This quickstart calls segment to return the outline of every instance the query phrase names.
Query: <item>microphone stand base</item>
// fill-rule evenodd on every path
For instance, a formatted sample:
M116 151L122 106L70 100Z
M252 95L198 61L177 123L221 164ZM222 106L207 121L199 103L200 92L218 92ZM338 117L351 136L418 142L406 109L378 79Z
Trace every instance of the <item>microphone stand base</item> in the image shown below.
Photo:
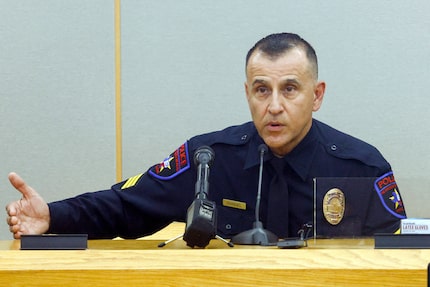
M278 237L275 234L268 230L258 227L251 229L238 234L231 239L231 240L234 244L251 245L260 245L265 246L276 245L278 241Z
M160 248L165 246L166 245L172 242L177 240L178 239L183 237L183 234L179 235L166 241L159 244L158 247L160 247Z
M158 245L159 248L163 247L172 242L178 239L183 237L183 234L182 234L159 244ZM218 235L215 235L215 238L222 241L228 245L230 247L234 247L234 246L233 242L229 241L228 241L222 237Z
M215 235L215 238L222 241L228 245L230 247L234 247L234 243L232 241L228 241L222 237L218 235Z

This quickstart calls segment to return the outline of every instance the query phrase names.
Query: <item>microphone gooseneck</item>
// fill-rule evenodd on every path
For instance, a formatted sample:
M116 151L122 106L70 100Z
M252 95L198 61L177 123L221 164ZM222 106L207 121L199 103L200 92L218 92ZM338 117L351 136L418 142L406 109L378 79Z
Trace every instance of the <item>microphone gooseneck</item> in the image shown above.
M263 165L264 159L264 155L268 150L268 149L267 145L263 144L261 144L258 148L258 149L260 153L260 159L259 174L259 178L257 195L255 213L255 222L260 221L260 209L261 195L262 181Z
M259 175L257 195L256 201L255 220L253 224L253 229L248 230L240 233L234 236L231 240L234 244L255 245L274 245L278 242L278 237L270 231L263 228L263 224L260 220L260 209L261 195L262 183L264 160L264 155L268 150L267 145L261 144L258 148L260 155L260 160Z

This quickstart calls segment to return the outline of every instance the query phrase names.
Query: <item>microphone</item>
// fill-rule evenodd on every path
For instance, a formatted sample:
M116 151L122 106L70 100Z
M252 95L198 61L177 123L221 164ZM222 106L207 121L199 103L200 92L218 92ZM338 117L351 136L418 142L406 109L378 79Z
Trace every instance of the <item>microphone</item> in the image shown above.
M278 241L278 237L270 231L263 228L263 224L260 220L260 214L259 216L260 209L261 195L262 181L263 165L264 155L268 150L267 145L261 144L258 148L260 155L260 163L259 176L258 189L256 201L255 216L255 221L253 224L253 229L248 230L240 233L234 236L231 240L234 244L255 245L273 245Z
M214 158L214 151L208 146L202 146L197 149L194 154L194 162L197 167L197 180L195 186L195 198L187 211L187 215L185 231L182 239L187 242L187 246L194 248L196 246L203 248L209 244L210 240L216 237L217 223L217 215L215 202L211 201L207 199L209 192L209 174L210 166L213 162Z

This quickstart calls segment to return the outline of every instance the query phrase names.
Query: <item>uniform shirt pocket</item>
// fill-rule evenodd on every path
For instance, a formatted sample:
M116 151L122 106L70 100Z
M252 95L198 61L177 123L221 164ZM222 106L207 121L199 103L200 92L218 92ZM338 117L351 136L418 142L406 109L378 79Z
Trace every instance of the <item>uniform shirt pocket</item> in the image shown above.
M226 238L230 238L237 234L241 232L252 228L255 220L255 215L253 211L245 210L234 208L222 206L218 206L218 211L217 226L218 232L220 236Z

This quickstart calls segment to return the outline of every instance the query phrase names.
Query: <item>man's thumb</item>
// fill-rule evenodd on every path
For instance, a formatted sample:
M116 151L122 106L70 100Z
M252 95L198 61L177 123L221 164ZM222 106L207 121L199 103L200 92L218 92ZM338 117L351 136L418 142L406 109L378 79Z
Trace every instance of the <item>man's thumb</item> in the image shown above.
M9 172L8 178L10 182L14 187L16 189L22 194L24 198L27 198L35 194L35 191L28 185L26 183L17 173L13 172L11 172L10 174Z

